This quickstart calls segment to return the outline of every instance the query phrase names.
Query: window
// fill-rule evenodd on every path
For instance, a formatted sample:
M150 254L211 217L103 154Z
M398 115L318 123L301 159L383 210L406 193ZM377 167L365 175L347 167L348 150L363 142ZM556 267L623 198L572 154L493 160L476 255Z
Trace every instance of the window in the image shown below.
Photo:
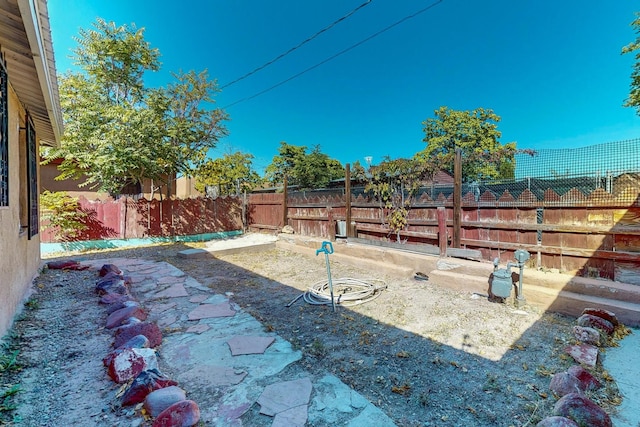
M38 234L39 230L38 179L37 180L38 166L38 153L35 130L31 117L27 114L26 123L26 146L27 178L28 186L27 190L28 208L28 239Z
M0 206L9 206L9 185L8 181L9 177L8 150L9 143L8 138L8 86L6 70L2 61L0 61Z

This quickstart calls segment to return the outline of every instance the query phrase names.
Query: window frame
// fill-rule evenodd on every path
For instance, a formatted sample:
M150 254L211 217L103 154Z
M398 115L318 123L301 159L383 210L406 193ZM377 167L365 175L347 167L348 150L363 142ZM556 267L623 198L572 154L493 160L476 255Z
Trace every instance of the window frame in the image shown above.
M30 239L39 233L39 202L38 179L38 153L35 127L32 119L28 112L25 119L26 125L26 154L27 186L28 234L28 239Z

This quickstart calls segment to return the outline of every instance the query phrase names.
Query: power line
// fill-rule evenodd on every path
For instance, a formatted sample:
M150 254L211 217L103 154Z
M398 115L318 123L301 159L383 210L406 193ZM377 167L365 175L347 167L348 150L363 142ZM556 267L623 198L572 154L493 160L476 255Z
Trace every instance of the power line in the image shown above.
M222 109L226 109L245 101L251 100L272 90L298 77L342 55L374 38L387 31L401 24L406 21L415 17L427 11L441 3L444 0L437 0L426 7L406 16L390 25L360 41L344 49L316 64L300 72L253 95L246 97L227 105Z
M373 0L368 0L363 3L348 13L322 29L295 46L271 60L238 78L237 78L219 88L223 89L232 85L244 79L274 63L312 40L321 34L327 31L342 21L348 18L359 10L368 5Z

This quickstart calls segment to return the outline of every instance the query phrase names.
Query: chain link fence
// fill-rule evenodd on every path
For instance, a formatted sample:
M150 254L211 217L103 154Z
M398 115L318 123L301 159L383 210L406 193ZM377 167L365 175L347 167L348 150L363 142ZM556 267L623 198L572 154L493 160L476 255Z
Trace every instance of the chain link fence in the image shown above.
M606 143L571 149L545 149L537 150L534 155L524 154L517 154L515 158L515 170L513 179L464 182L462 186L463 204L478 204L502 206L525 205L540 206L549 205L640 206L640 138L630 140ZM421 188L417 196L417 203L425 205L446 205L452 202L454 189L453 176L448 179L427 183ZM298 191L293 189L288 192L291 199L314 199L319 200L344 197L344 179L335 181L330 188ZM365 192L364 185L353 182L351 189L352 197L363 196L366 200L370 195Z
M474 202L506 206L527 204L538 205L557 204L570 205L615 206L638 206L640 191L640 138L570 149L547 149L537 150L534 155L524 154L516 154L514 179L469 182L464 184L462 190L463 199L466 203ZM432 200L448 200L453 192L453 184L442 184L423 188L423 192Z

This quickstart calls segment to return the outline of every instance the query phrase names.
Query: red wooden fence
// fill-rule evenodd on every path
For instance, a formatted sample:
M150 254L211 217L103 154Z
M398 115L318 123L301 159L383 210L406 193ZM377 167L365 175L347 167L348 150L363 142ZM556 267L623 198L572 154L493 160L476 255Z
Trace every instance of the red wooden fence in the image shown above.
M79 197L80 208L86 213L85 224L87 228L76 240L121 239L180 236L239 230L243 229L242 214L242 199L234 197L222 197L215 199L204 198L172 200L152 200L123 198L105 201L90 201L83 197ZM53 242L55 231L47 228L41 231L41 242Z

